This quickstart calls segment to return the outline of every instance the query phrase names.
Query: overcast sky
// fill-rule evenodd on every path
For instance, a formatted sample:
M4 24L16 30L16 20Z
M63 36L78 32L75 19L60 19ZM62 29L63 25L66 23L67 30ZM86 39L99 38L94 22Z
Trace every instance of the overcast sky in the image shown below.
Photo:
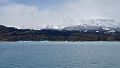
M11 26L19 28L25 27L30 28L46 25L46 24L51 25L59 25L57 24L64 25L70 25L79 24L81 19L113 19L117 21L120 21L120 0L0 0L0 24L8 26Z

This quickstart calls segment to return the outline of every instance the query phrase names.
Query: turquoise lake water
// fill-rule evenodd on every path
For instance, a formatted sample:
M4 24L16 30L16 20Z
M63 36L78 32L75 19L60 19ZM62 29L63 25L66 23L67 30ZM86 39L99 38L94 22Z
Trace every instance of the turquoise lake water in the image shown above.
M49 42L45 41L37 42L38 41L34 42L30 41L28 42L24 42L20 41L22 42L0 42L0 68L120 68L120 42L85 42Z

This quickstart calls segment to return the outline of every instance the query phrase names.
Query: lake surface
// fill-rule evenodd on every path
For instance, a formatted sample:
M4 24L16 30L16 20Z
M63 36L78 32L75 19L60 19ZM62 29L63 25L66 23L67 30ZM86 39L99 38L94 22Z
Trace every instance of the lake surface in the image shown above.
M0 68L120 68L120 42L85 42L52 42L42 41L40 42L0 42Z

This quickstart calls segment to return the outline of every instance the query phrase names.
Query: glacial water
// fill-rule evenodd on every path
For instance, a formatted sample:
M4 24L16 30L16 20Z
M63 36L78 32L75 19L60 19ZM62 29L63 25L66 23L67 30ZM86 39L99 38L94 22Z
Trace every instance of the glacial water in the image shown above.
M120 42L87 42L89 41L83 42L49 42L45 41L37 42L38 41L32 42L33 41L26 42L20 41L22 42L0 42L0 68L120 68Z

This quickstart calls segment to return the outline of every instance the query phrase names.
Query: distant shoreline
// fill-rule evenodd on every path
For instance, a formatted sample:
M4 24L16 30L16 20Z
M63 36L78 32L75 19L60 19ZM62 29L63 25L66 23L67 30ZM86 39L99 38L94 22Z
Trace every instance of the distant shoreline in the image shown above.
M84 30L82 31L78 31L72 30L74 31L62 30L47 29L39 30L23 29L19 29L12 27L8 27L1 25L0 26L0 41L74 41L72 42L77 41L120 41L120 34L119 30L117 33L117 31L113 33L106 33L108 34L104 33L107 31L100 29L99 31L101 32L96 32L96 30L89 30L88 32L84 32Z
M120 41L0 41L0 43L3 42L120 42Z

